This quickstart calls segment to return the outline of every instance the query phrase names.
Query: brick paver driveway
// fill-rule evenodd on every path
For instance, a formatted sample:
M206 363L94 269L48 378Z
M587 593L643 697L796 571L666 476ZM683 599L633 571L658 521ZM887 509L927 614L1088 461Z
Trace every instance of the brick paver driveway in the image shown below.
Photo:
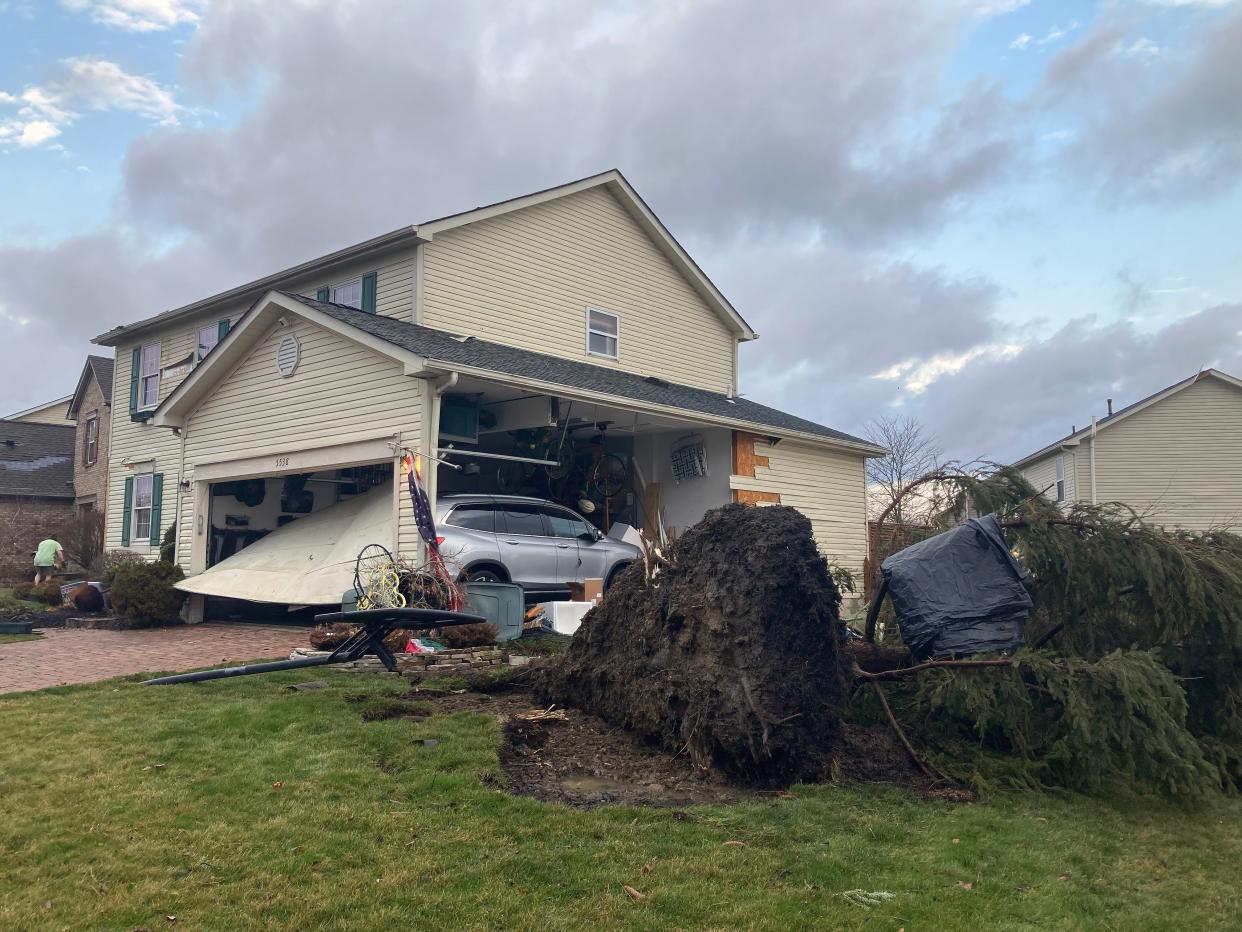
M117 676L154 671L184 671L226 662L285 658L294 647L308 645L306 628L228 624L202 624L167 628L127 631L44 629L42 640L0 644L0 693L18 692L61 685L92 682Z

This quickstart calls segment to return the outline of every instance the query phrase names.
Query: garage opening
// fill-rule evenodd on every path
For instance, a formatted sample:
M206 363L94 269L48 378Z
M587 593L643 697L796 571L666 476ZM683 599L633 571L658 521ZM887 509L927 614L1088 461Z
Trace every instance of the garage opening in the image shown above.
M732 430L520 390L479 379L462 378L441 403L437 490L439 519L446 558L466 577L518 582L532 595L564 596L572 583L595 577L605 580L636 557L640 531L653 540L667 539L700 520L707 510L731 501Z
M274 531L307 516L350 500L392 480L392 464L384 463L309 473L252 478L211 484L209 495L209 527L206 564L209 568L238 553Z

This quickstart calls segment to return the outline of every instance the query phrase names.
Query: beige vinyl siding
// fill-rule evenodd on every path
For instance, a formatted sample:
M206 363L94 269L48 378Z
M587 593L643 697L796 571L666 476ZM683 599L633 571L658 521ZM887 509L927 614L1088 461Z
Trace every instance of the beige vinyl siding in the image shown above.
M271 455L275 474L275 456L400 434L401 443L417 450L422 432L423 381L403 375L401 364L299 319L290 328L277 327L257 344L250 356L221 382L218 388L186 421L186 477L193 479L193 465ZM279 374L275 362L277 345L290 332L300 341L300 360L295 373L287 378ZM414 553L417 533L408 496L401 495L400 547L403 552ZM190 557L191 496L183 496L180 562L188 569Z
M162 522L166 528L171 522L177 491L180 442L170 430L131 420L128 407L131 362L133 346L161 341L161 367L169 367L189 357L196 350L198 329L227 318L234 326L254 301L246 300L184 319L116 349L110 461L105 541L108 549L120 548L124 479L134 474L120 463L155 460L155 471L164 473L164 504ZM409 321L413 315L415 250L408 247L396 252L347 265L333 272L300 277L279 285L278 289L313 296L320 287L349 280L373 271L377 273L377 313ZM161 402L180 384L181 379L161 379L159 398ZM153 557L157 551L144 542L133 541L129 549Z
M1057 498L1056 489L1057 478L1056 467L1057 453L1053 453L1026 466L1022 471L1023 476L1048 499L1055 502ZM1075 462L1076 454L1072 451L1061 451L1064 458L1064 480L1065 486L1063 503L1067 506L1076 500Z
M1242 526L1242 391L1210 376L1098 432L1096 460L1097 499L1101 502L1122 501L1144 514L1155 523L1201 530L1226 525ZM1089 440L1082 455L1089 456Z
M372 272L376 272L376 313L409 322L413 320L415 268L415 252L411 247L389 256L378 259L374 258L351 264L335 271L304 278L279 290L292 291L314 299L320 288L338 285L361 277Z
M733 383L735 339L716 312L697 293L614 196L602 187L440 233L423 248L423 324L441 329L721 392L728 391ZM619 360L589 354L586 348L586 311L589 306L620 317Z
M755 466L755 477L731 476L731 488L778 493L782 504L794 507L809 518L819 548L830 561L847 569L861 581L867 546L867 522L865 502L865 459L861 456L834 451L820 446L784 440L774 445L759 439L755 444L756 454L768 457L769 466Z

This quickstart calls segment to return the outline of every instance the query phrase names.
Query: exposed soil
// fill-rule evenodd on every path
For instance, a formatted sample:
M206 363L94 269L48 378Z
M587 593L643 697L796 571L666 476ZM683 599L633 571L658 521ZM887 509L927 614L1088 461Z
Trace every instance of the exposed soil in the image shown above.
M764 790L731 784L715 770L698 767L685 754L674 755L618 727L575 709L565 709L565 719L531 720L520 717L540 707L531 690L518 688L504 692L482 693L471 691L416 690L367 709L362 716L368 721L397 717L423 719L429 714L415 703L431 703L435 714L475 713L494 717L502 726L502 742L497 752L505 780L495 785L512 793L581 808L614 805L677 807L705 804L727 804L782 795L780 791ZM847 725L839 749L842 776L857 782L901 784L955 801L963 801L961 794L945 796L913 766L892 734L882 727L867 729Z
M669 755L687 755L697 768L715 770L735 783L772 789L828 778L841 741L848 688L839 632L839 593L814 542L809 521L793 508L729 505L711 511L674 543L655 578L648 578L643 562L636 562L613 586L607 599L587 615L565 654L535 682L544 700L588 711L658 744Z

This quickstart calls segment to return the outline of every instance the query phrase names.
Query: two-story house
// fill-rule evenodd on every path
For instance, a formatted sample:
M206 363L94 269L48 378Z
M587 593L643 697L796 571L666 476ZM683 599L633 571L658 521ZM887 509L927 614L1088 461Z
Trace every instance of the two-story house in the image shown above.
M79 514L92 510L103 514L106 508L109 440L111 429L111 411L114 363L111 358L95 355L89 355L68 406L67 418L76 424L76 448L74 462L74 506Z
M419 551L412 509L398 479L401 450L417 451L432 465L425 478L429 493L528 491L598 501L591 520L640 527L655 519L669 532L693 525L710 508L732 501L789 504L807 513L824 554L857 574L866 552L865 458L885 452L868 442L739 397L737 345L757 336L619 173L610 171L566 185L405 228L102 335L95 342L116 348L117 403L113 407L106 544L153 556L166 529L176 524L177 560L187 571L192 617L201 617L203 595L306 604L336 600L342 588L341 543L366 538L408 555ZM258 539L302 520L298 547L264 547L265 560L245 565L228 557ZM607 483L598 479L601 459L614 464Z
M1072 430L1068 435L1013 464L1046 496L1063 504L1123 502L1155 524L1191 530L1242 526L1242 380L1213 369L1208 369L1114 412L1111 398L1107 403L1107 414Z

